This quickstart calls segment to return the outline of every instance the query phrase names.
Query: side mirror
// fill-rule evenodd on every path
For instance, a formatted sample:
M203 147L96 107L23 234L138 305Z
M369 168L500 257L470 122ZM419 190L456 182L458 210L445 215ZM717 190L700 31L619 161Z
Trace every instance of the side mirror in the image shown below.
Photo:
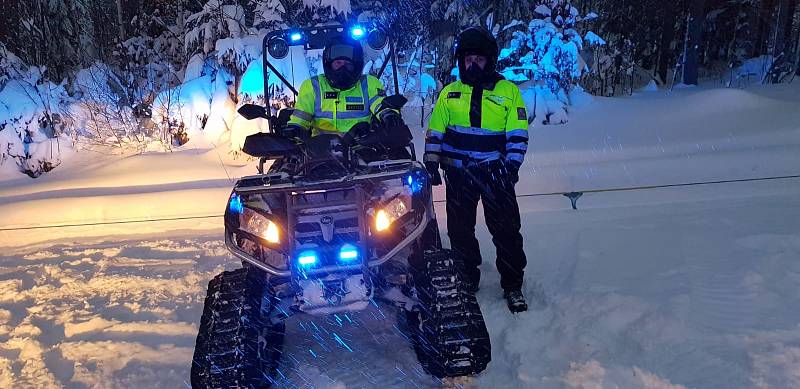
M247 119L252 120L258 118L268 118L267 112L265 107L253 104L245 104L238 109L238 113Z
M402 95L396 94L384 98L382 102L383 105L392 109L399 110L409 101Z

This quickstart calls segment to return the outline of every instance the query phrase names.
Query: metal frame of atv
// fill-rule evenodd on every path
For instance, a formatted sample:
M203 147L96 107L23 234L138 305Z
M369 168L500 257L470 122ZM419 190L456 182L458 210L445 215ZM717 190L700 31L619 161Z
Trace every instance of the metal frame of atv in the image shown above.
M281 43L286 44L286 54L273 58L281 59L291 54L291 46L301 46L306 50L323 49L328 40L334 36L345 34L356 28L361 28L363 37L358 41L373 39L373 34L382 36L376 39L386 41L379 47L369 46L376 50L382 50L388 43L389 47L388 60L384 58L382 65L377 75L380 79L391 59L395 94L399 89L399 83L396 62L396 44L380 26L373 26L369 31L357 24L347 25L334 24L324 26L273 30L265 36L262 42L262 51L264 82L264 92L267 109L269 132L274 132L272 121L275 116L272 111L269 77L269 72L273 72L281 81L284 85L288 87L296 97L298 92L288 80L269 60L271 54L270 43ZM300 39L292 39L300 36Z

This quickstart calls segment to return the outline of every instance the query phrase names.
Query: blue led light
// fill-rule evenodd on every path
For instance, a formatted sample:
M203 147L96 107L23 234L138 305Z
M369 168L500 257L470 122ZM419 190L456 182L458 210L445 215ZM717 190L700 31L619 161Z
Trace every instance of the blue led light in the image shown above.
M339 254L339 258L340 262L353 262L357 260L359 256L358 249L354 246L350 244L346 244L341 247Z
M364 36L365 35L365 31L362 27L358 26L354 26L351 30L351 36L356 39L358 39Z
M413 171L406 179L406 183L410 188L413 195L419 192L424 188L425 184L426 175L420 171Z
M298 32L295 32L290 34L290 39L292 42L296 42L301 40L303 37L303 35L302 34Z
M312 250L308 250L303 252L299 255L297 260L299 265L303 267L312 267L316 265L318 261L318 258L316 252Z
M230 198L229 203L229 208L230 212L237 214L241 214L242 213L244 208L241 197L237 194L233 193Z

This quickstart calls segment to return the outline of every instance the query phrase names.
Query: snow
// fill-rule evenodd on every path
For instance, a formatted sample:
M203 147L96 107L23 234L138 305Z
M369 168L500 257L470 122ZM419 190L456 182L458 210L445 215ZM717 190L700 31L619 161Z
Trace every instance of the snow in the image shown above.
M655 80L650 80L647 85L646 85L638 91L645 92L653 92L658 91L658 86Z
M598 46L605 45L606 43L607 42L593 32L589 31L585 34L584 39L590 47L591 46Z
M0 173L7 174L23 172L33 177L38 176L60 164L63 158L69 157L72 151L70 135L72 121L75 116L70 107L71 100L63 84L56 85L48 81L41 81L41 69L31 66L23 77L9 80L0 91Z
M534 10L534 12L546 16L550 16L552 13L551 9L547 6L543 4L539 4Z
M493 343L493 359L487 370L468 385L490 388L566 387L574 388L800 387L800 287L800 179L760 181L585 194L574 211L562 195L522 197L520 203L528 262L525 289L533 310L512 317L502 300L489 234L481 218L476 231L485 260L479 299ZM228 179L255 172L255 162L233 162L223 150L194 148L172 153L115 156L83 152L64 162L67 166L32 181L25 177L0 177L0 350L0 385L4 387L186 387L192 351L208 280L223 270L241 266L224 250L220 216L233 182ZM767 85L746 90L697 88L639 94L629 98L594 98L592 102L571 108L570 122L562 126L532 126L531 144L517 189L522 194L800 175L800 85ZM441 388L442 384L422 372L409 345L398 329L393 308L375 304L366 310L346 315L290 318L282 368L284 386L336 388L373 386ZM12 231L8 228L196 216L200 219ZM445 225L444 203L435 204L441 228ZM417 108L407 110L410 123L419 123ZM436 187L435 199L443 199L443 188ZM420 143L422 128L413 129Z
M735 70L734 74L736 78L748 78L752 77L756 82L761 82L764 78L766 74L770 69L774 61L773 57L769 55L762 56L745 60L743 64Z
M302 0L303 4L307 7L312 8L320 8L331 7L336 13L340 13L346 15L350 13L351 7L350 0Z

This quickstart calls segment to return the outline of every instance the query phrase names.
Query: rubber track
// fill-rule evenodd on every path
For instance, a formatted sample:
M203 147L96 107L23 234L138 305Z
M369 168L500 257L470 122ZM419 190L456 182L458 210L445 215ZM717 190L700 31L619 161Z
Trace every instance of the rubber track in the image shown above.
M192 388L265 388L270 386L273 374L278 365L281 352L285 327L283 323L276 325L265 325L261 319L261 300L263 292L263 278L258 274L259 270L251 268L223 272L210 281L195 348L191 373Z
M440 249L435 251L426 251L425 256L426 269L416 277L416 287L422 310L407 313L407 321L412 332L412 342L419 361L426 372L438 378L474 375L484 370L491 359L491 344L483 317L474 294L467 291L465 284L461 282L460 271L461 263L451 250Z

